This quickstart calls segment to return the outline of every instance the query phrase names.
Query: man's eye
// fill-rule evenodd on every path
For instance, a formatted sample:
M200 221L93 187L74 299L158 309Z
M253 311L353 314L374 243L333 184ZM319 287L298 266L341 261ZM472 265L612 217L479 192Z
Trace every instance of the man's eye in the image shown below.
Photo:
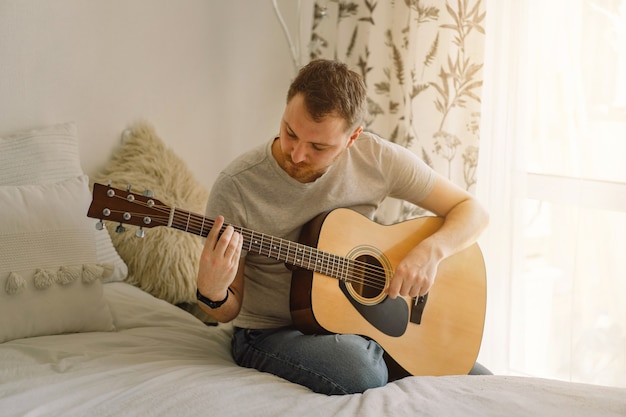
M295 138L296 136L294 132L287 130L286 132L289 137Z

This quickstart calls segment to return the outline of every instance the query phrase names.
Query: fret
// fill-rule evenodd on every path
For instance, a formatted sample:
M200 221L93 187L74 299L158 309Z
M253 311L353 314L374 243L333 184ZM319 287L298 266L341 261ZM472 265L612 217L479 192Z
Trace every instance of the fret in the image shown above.
M188 212L187 221L186 228L185 226L185 231L186 233L189 229L189 227L191 216L191 212Z
M204 226L206 218L204 217L202 217L202 221L200 229L200 233L199 234L200 236L204 236Z
M340 258L340 272L338 276L338 278L339 278L345 281L346 272L344 260Z
M254 230L251 230L250 233L250 240L248 242L248 251L251 251L252 249L252 243L254 243Z
M330 272L331 264L330 259L330 255L328 254L324 254L323 257L323 262L325 263L326 271L325 269L325 274L329 276L331 275Z
M167 224L168 227L172 227L172 224L175 212L176 212L176 210L172 205L170 212Z
M269 242L265 245L265 247L267 250L267 255L265 256L271 257L273 242L273 238L270 234L269 238ZM266 236L266 241L267 239L267 234Z
M341 277L343 270L344 266L341 257L337 257L337 273L336 277Z
M316 264L315 268L318 272L323 273L324 273L324 269L326 264L324 258L324 256L323 252L318 252L315 259Z
M298 262L300 267L304 267L305 256L306 254L304 246L300 244L298 244L299 256L299 260Z
M269 256L273 258L275 258L272 255L272 250L275 250L276 247L274 243L274 238L272 235L270 238L270 249Z
M297 245L297 252L300 257L297 260L297 265L301 267L302 266L303 266L304 255L302 245L298 244Z
M341 260L342 267L341 279L346 282L348 282L348 278L350 269L350 263L347 259L343 258Z
M325 254L325 259L326 269L325 274L329 276L332 276L331 272L332 270L332 264L330 256L331 255Z
M316 255L315 260L315 271L318 272L322 273L323 262L322 261L319 257L320 256Z

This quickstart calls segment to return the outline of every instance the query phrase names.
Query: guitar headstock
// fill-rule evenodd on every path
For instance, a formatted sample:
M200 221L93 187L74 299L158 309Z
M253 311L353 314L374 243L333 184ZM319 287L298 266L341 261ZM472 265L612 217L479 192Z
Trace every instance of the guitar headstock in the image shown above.
M116 222L138 226L141 228L149 228L159 226L167 226L170 222L171 208L151 196L147 193L139 194L130 191L130 187L126 190L119 189L106 185L97 183L94 184L92 201L88 210L87 216L91 218ZM120 232L124 228L119 228Z

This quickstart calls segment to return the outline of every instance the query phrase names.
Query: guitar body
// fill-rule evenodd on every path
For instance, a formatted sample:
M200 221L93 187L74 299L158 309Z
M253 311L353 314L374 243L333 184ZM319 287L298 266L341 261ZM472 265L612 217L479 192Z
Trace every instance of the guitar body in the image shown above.
M482 339L486 304L486 285L484 261L478 245L474 244L466 249L444 260L439 266L436 280L419 312L415 310L415 300L410 297L391 299L383 294L383 286L373 289L367 284L372 278L372 274L361 273L363 284L357 279L347 283L325 275L300 268L293 271L291 295L291 314L296 326L305 333L325 333L357 334L371 338L383 347L390 370L396 374L427 375L467 374L475 363ZM423 217L388 226L380 225L351 210L336 209L313 220L303 228L300 242L326 252L372 265L377 281L381 274L385 289L396 266L410 250L440 227L442 219L435 217Z

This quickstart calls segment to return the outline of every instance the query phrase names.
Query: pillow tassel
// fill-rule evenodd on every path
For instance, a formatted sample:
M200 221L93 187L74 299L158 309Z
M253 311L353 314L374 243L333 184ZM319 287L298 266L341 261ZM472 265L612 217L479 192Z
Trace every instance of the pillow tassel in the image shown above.
M104 269L103 270L102 274L102 278L106 279L112 276L115 270L115 268L113 264L109 263L103 263L97 265Z
M67 285L73 282L81 276L82 272L82 264L77 266L61 266L61 267L57 274L57 278L56 282L61 285Z
M34 285L36 289L43 290L48 288L54 283L55 279L55 272L53 271L42 269L37 269L37 270L34 276Z
M97 264L84 264L82 271L82 282L86 284L90 284L103 276L104 271L103 267Z
M11 272L6 282L5 286L5 290L8 294L12 295L17 294L23 290L26 287L26 283L22 276L14 272Z

